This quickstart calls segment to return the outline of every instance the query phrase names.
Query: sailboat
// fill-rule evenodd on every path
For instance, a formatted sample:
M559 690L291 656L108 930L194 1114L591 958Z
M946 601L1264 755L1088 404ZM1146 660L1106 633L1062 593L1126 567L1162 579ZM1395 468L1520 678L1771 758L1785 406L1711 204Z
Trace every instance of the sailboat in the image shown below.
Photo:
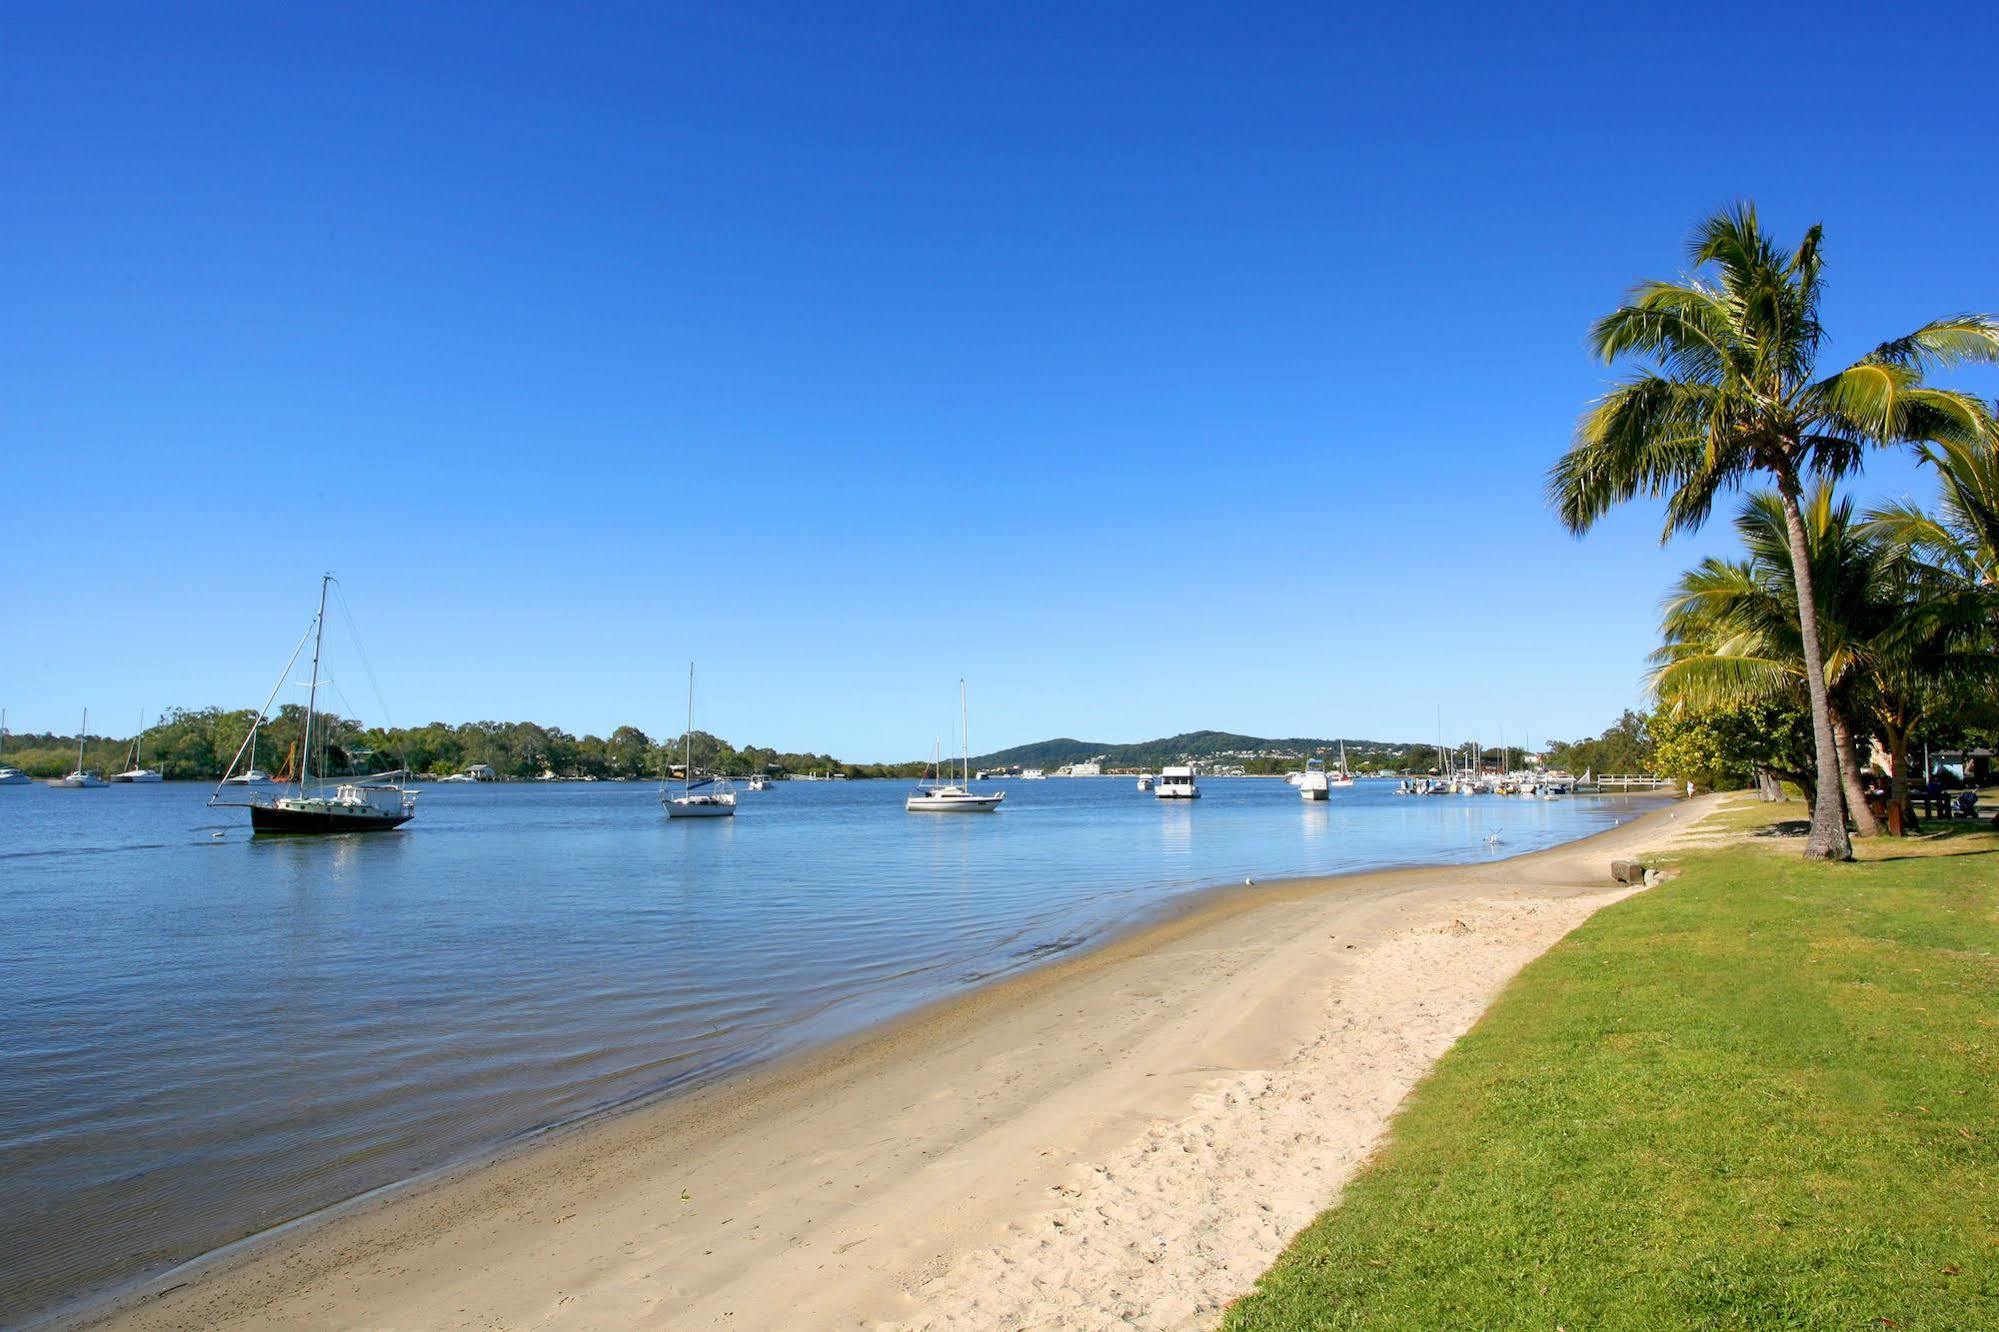
M140 725L128 757L129 766L127 770L112 775L109 780L113 783L157 783L163 781L163 774L156 770L147 769L143 765L143 737L145 732L144 715L142 711L139 719Z
M907 812L993 812L1005 799L1004 793L979 794L970 790L969 741L969 716L965 681L960 679L963 746L961 783L921 787L906 798L905 806ZM940 782L944 771L940 762L937 771Z
M694 686L694 663L690 662L689 673L687 721L684 739L683 784L681 795L668 797L662 784L661 801L669 818L708 818L733 817L736 811L736 795L729 783L710 778L695 782L691 762L691 750Z
M0 786L12 786L31 785L32 779L25 771L9 766L0 765ZM6 736L5 717L5 710L0 708L0 750L3 750Z
M320 834L393 830L413 818L416 793L400 784L401 770L332 784L322 776L315 784L311 774L316 703L322 656L327 594L333 575L323 574L318 609L235 758L208 802L211 808L245 803L220 799L244 755L309 637L313 644L312 669L297 778L291 794L262 799L253 798L247 803L253 833Z
M253 725L248 740L250 764L241 772L232 774L224 779L226 785L260 785L272 781L271 775L256 765L256 753L257 733L263 719L261 715Z
M87 731L88 713L86 708L83 712L83 719L78 738L78 757L76 770L64 778L53 780L48 784L52 787L62 789L90 789L106 787L107 783L99 773L85 769L84 764L85 735Z
M1339 743L1339 767L1337 772L1328 774L1328 787L1352 787L1355 783L1355 778L1348 765L1344 750L1343 738Z

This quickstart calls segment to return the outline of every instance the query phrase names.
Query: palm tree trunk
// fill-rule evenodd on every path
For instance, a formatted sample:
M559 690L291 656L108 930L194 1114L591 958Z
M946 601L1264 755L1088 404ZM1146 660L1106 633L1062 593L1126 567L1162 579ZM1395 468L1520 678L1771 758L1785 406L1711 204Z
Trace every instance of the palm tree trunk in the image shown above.
M1890 809L1900 809L1902 813L1900 819L1891 820L1891 824L1905 829L1912 813L1909 806L1907 771L1908 726L1888 721L1884 723L1890 767Z
M1858 834L1862 836L1878 836L1881 832L1881 825L1868 804L1861 774L1853 731L1842 709L1833 707L1830 716L1839 761L1841 786L1846 806Z
M1779 475L1779 488L1785 518L1799 614L1806 683L1812 713L1816 776L1811 825L1805 849L1806 859L1844 861L1853 858L1842 807L1840 763L1832 726L1807 536L1799 502L1799 485L1794 475Z

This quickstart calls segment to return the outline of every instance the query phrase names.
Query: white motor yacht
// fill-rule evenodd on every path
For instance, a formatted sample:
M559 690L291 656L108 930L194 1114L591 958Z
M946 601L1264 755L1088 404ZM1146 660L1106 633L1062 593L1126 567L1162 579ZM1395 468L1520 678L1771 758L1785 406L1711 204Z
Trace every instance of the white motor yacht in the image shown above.
M1297 787L1301 799L1310 802L1328 800L1331 782L1323 759L1315 758L1307 759L1307 767L1300 777Z
M1160 799L1189 799L1198 798L1200 794L1196 782L1193 766L1169 766L1163 768L1155 784L1153 794Z

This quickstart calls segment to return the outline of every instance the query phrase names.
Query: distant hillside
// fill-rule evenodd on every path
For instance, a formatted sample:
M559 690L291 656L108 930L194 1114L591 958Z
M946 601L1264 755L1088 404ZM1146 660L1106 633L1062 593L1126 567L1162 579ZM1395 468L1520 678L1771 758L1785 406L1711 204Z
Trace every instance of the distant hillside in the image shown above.
M1108 766L1152 766L1188 760L1243 762L1252 756L1296 755L1329 757L1338 754L1340 739L1258 737L1206 729L1137 743L1090 742L1064 737L1018 746L974 758L975 767L1021 766L1053 769L1066 764L1100 758ZM1405 755L1422 755L1427 762L1435 747L1427 742L1400 743L1348 738L1344 742L1349 762L1353 767L1392 765Z

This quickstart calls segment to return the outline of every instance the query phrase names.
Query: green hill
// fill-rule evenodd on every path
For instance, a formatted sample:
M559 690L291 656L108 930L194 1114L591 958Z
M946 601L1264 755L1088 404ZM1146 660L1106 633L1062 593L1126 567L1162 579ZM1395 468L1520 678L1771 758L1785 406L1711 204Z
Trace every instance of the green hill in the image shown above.
M974 758L975 767L1016 766L1051 769L1075 762L1099 759L1109 767L1154 766L1185 761L1225 761L1255 768L1258 757L1282 770L1284 758L1335 757L1342 741L1336 738L1268 738L1205 729L1137 743L1093 742L1064 737L1016 746ZM1351 767L1402 766L1403 758L1421 756L1427 766L1435 747L1427 742L1406 743L1347 738L1343 741Z

